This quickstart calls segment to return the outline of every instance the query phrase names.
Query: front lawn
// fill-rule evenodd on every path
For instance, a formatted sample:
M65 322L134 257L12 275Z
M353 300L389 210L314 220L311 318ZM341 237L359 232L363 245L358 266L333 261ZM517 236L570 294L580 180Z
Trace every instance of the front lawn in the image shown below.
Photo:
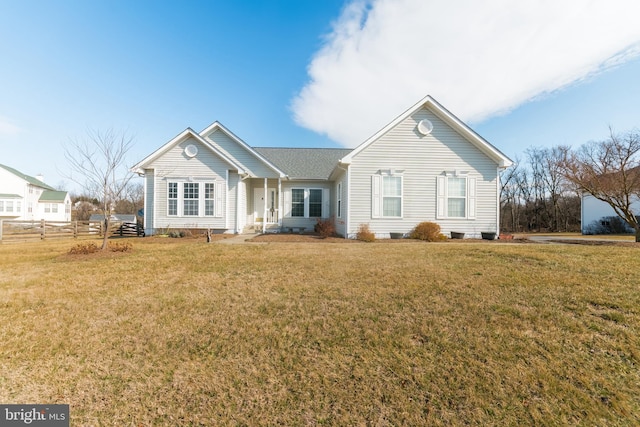
M394 244L332 243L205 244L202 239L131 239L133 252L80 256L67 254L74 241L0 245L0 403L70 403L71 425L571 425L640 425L640 247L523 244L402 242Z

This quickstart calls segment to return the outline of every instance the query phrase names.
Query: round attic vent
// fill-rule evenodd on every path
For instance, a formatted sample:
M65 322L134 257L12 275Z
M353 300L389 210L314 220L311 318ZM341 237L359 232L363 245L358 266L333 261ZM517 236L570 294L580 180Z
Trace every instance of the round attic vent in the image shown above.
M423 135L427 135L431 133L433 129L433 125L429 120L425 119L422 119L418 124L418 131Z
M191 158L195 157L197 155L198 151L197 147L195 145L191 144L184 149L184 151L185 155Z

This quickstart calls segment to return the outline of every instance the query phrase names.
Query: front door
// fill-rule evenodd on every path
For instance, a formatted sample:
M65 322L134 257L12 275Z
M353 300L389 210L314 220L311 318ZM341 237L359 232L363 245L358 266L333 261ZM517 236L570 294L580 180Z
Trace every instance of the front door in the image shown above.
M267 209L267 223L277 223L278 219L277 201L276 194L276 190L272 188L267 188L267 196L265 199L264 188L254 188L254 223L262 223L264 219L265 202Z

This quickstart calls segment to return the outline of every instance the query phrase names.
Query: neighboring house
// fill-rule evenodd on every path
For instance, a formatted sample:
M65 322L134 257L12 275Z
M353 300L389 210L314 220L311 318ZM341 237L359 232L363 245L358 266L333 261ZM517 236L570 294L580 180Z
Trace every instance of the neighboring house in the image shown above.
M57 191L52 187L44 183L42 176L34 177L22 173L10 167L0 164L0 219L24 220L71 221L71 202L69 194L64 191Z
M599 230L606 230L610 226L609 222L611 217L619 218L612 207L607 203L598 199L587 193L582 195L581 206L581 230L582 234L599 234ZM640 201L636 200L631 206L635 215L640 215ZM633 229L627 225L627 231L631 233ZM621 218L621 222L627 223Z
M188 128L137 164L131 169L144 176L145 206L144 227L148 235L167 228L209 228L237 234L251 228L263 231L312 230L318 219L334 219L338 234L354 238L361 224L367 224L378 237L389 237L391 232L407 233L421 221L438 222L444 233L463 232L468 237L479 237L481 232L499 232L499 172L512 164L511 160L428 95L355 149L271 148L252 148L217 121L199 133Z

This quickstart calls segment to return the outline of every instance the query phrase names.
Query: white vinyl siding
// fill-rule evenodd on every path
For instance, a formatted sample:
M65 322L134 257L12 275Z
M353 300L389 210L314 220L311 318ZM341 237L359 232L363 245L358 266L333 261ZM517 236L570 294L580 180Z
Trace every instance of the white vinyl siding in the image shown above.
M353 237L361 224L369 224L371 230L382 238L390 232L409 232L418 222L429 221L438 223L445 234L451 231L464 232L468 237L479 236L481 231L496 231L498 220L498 172L497 163L460 135L445 122L426 108L422 108L390 130L354 157L349 167L348 201L344 201L346 220L344 225L349 227L345 234ZM441 182L437 179L445 171L458 171L458 175L467 177L465 208L466 218L450 218L445 214L447 201L443 198L446 192L437 190L439 185L446 185L446 181ZM384 188L381 178L371 178L391 170L402 171L402 202L401 217L384 217L382 201ZM429 135L423 136L416 132L417 123L424 118L430 120L434 127Z

